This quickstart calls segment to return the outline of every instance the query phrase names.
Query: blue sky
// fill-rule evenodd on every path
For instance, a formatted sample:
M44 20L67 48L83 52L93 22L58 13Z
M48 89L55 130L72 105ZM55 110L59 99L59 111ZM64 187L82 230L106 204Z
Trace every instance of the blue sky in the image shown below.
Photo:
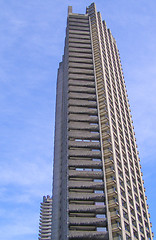
M0 38L0 132L1 134L0 143L0 233L1 239L8 240L36 240L38 234L39 212L40 203L43 195L51 194L52 176L53 141L55 110L55 101L57 69L63 53L66 21L67 13L67 5L73 5L73 12L85 13L86 7L92 2L83 0L76 1L72 0L0 0L0 6L1 10L0 17L0 27L1 31ZM156 126L155 122L156 116L156 46L155 42L156 36L156 4L155 0L132 0L128 1L122 0L96 0L97 8L101 13L116 40L120 53L127 88L132 112L138 147L140 154L142 169L144 176L146 191L148 198L149 208L154 233L156 228L156 210L155 206L156 190L156 143Z

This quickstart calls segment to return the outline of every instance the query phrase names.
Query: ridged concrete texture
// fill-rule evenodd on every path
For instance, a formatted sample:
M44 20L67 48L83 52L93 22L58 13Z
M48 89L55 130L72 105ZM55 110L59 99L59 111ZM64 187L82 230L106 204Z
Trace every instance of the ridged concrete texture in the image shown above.
M97 13L95 4L91 4L87 9L85 14L78 14L72 13L72 7L69 7L65 43L64 54L58 70L57 91L55 131L54 165L52 221L52 240L65 240L70 239L74 240L101 239L105 240L130 239L137 239L142 240L153 239L151 230L138 155L125 86L119 55L116 42L107 26L102 20L100 13Z

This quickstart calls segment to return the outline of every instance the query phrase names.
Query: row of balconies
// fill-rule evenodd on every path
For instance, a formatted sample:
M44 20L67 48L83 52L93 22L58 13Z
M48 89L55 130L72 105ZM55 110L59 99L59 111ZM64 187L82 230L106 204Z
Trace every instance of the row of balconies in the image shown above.
M97 105L96 100L90 101L89 99L89 102L86 98L86 100L82 99L76 100L78 99L69 99L68 104L68 106L74 106L89 107L97 107Z
M70 204L69 207L69 212L72 213L88 213L101 214L105 214L106 212L106 208L105 206L91 205L86 205L74 204Z
M68 112L70 113L74 113L78 114L76 113L83 114L96 115L97 117L98 111L97 113L97 108L91 108L85 107L73 106L69 106L68 108Z
M47 221L40 221L40 225L39 228L42 228L42 226L45 227L51 227L52 220L52 216L51 215L51 220Z
M69 95L69 99L73 99L72 98L76 99L91 100L96 100L96 95L95 94L85 93L70 92L69 93L68 97ZM86 77L85 75L84 78Z
M69 54L69 58L71 57L75 57L74 58L76 57L79 58L88 59L92 60L92 54L89 52L80 52L70 51ZM69 74L68 77L71 77ZM75 74L70 74L73 75Z
M75 58L75 61L69 62L69 68L74 68L72 69L76 68L80 69L82 72L82 69L87 70L93 70L93 68L94 70L93 63L91 60L90 63L83 61L84 62L79 61L79 58ZM78 84L78 82L80 86L82 86L80 82L77 81L76 83ZM73 81L72 82L75 86L75 81ZM95 83L93 83L93 87L95 87ZM69 80L68 84L72 83L70 81ZM92 86L88 85L86 86L90 87ZM87 80L86 82L88 82Z
M82 140L84 141L80 140L82 141L77 141L77 140L73 138L73 139L68 141L68 146L71 150L73 147L73 149L77 148L81 148L86 149L89 151L91 149L100 149L100 141L98 140L94 140L90 139L89 141Z
M77 35L83 36L81 35L89 36L90 38L90 31L87 31L75 30L72 29L71 31L69 28L69 34L74 35L76 34Z
M88 157L100 159L101 157L101 151L99 151L96 149L98 151L93 151L93 149L89 151L80 149L81 150L77 150L75 149L73 150L69 150L68 152L68 156L71 157L85 157L83 158Z
M85 43L82 41L80 42L69 42L69 46L68 44L69 48L69 52L70 50L70 48L76 48L81 49L82 48L81 52L84 48L84 51L86 49L90 49L91 50L92 49L91 44L92 43ZM93 65L91 67L93 70ZM76 67L78 67L77 65ZM69 65L70 67L70 64Z
M89 26L89 21L81 22L77 21L73 21L73 20L69 18L69 21L68 26L71 27L79 27L88 28Z
M78 38L79 39L84 39L82 38L89 39L90 39L90 32L88 31L72 30L69 30L69 39L73 38L74 37Z
M86 15L82 14L73 14L73 13L69 15L69 20L72 21L82 22L86 22L87 21L88 23L89 19L88 15L84 14Z
M99 130L99 125L97 124L92 124L84 122L78 124L77 122L69 122L68 127L69 130L81 130L94 131L98 132Z
M108 192L109 192L109 191L108 190Z
M85 75L86 74L88 76L94 76L94 70L86 68L85 69L79 68L78 69L79 64L77 62L77 68L75 67L70 67L70 65L68 70L70 75L71 74L77 74L82 75L80 74ZM84 88L82 88L81 89L84 93L86 89L87 92L89 90ZM79 91L80 91L78 88L76 89ZM74 90L73 88L72 90ZM94 92L95 94L95 91Z
M51 240L51 233L39 233L39 240Z
M87 179L79 179L79 181L71 180L69 181L68 185L69 189L73 189L73 190L77 191L77 189L81 191L82 190L91 190L91 192L93 192L97 190L99 190L103 191L104 187L103 181L99 182L94 182L91 178L91 181L84 181Z
M69 27L68 28L70 32L72 30L77 31L88 32L86 33L90 32L89 23L87 26L81 25L83 26L74 26L70 24L68 25Z
M39 227L39 232L42 233L46 233L51 231L51 224L49 225L41 224Z
M88 25L89 23L89 19L88 18L84 19L85 18L80 19L76 19L78 18L73 16L73 15L70 15L69 20L69 25L75 24L73 25L77 24L78 25L79 24L83 26L84 25Z
M103 179L103 172L101 171L83 171L73 170L69 170L69 178L85 178L89 179L87 178L92 179Z
M79 168L84 168L82 169L87 168L98 169L102 169L102 163L101 161L85 160L80 160L72 161L74 160L69 160L68 163L69 169L70 167Z
M135 219L135 216L134 211L132 211L131 214L132 214L131 217L133 217L133 215ZM140 218L138 219L141 219L141 214L140 216L139 214ZM132 204L132 209L133 209L133 205ZM127 211L126 208L125 210ZM109 191L108 190L108 192L109 192ZM130 201L130 203L131 203L131 202ZM142 224L142 221L141 222Z
M94 116L90 115L92 116L85 114L87 115L83 114L79 115L81 114L69 114L68 119L68 121L83 122L98 123L98 117L96 116Z
M72 226L87 226L91 227L89 226L100 227L106 227L107 225L107 220L102 218L90 217L91 218L73 217L69 217L69 227Z
M82 231L69 231L69 240L108 240L109 238L108 232L106 231L102 232L104 231L99 232L97 231L86 231L80 230Z
M93 140L99 140L100 138L100 136L98 132L83 131L79 130L80 131L74 130L70 130L72 131L68 131L68 137L70 138L82 140L82 139Z
M97 214L97 213L101 214L105 212L104 207L94 205L90 206L85 204L86 201L91 203L96 202L104 203L104 193L86 192L81 192L81 190L91 191L91 189L94 191L99 189L103 190L103 177L101 169L101 162L91 161L87 160L83 160L83 165L80 160L76 165L77 170L69 170L69 213L76 214L77 217L69 217L69 229L71 229L69 232L69 239L108 239L108 232L98 232L96 227L100 227L101 229L106 226L107 220L103 218L101 219L94 217L87 218L83 217L78 217L80 212L82 214L88 213ZM84 139L92 141L99 141L98 131L97 127L93 126L95 133L88 133L88 131L83 131L76 129L79 131L69 131L70 139ZM85 157L83 158L101 158L101 154L100 151L82 151L82 148L80 151L69 149L69 157L72 158L76 157L79 158ZM95 112L93 113L94 110L90 110L94 116L89 116L88 120L90 123L91 118L95 123ZM85 146L86 143L82 143L79 141L74 141L75 147L77 148L76 144ZM70 160L69 167L74 167L71 163L74 160ZM86 101L93 97L88 95L88 99L85 96ZM76 99L80 100L84 98L84 96L80 95L82 96ZM99 142L96 142L95 145L99 148ZM84 115L81 119L87 118L85 114L81 114ZM98 182L94 182L94 180L98 180L98 179L102 181ZM101 170L99 171L91 171L94 169ZM70 118L72 114L70 114L68 118L72 121ZM81 167L83 171L78 171ZM78 91L82 92L80 88L79 87ZM80 76L76 76L78 80ZM72 145L72 141L70 141L71 147ZM90 145L90 141L86 144ZM77 203L74 207L74 202ZM77 188L77 192L72 192L76 190ZM75 122L78 119L74 119ZM107 238L103 237L107 235ZM87 91L92 91L91 89ZM82 111L84 112L84 108ZM74 113L76 113L75 109ZM96 121L98 122L98 118ZM88 163L93 162L95 163ZM77 110L80 111L80 109ZM71 112L73 113L73 110ZM85 127L88 128L88 126ZM86 145L85 150L87 146Z
M90 81L86 80L87 81L83 80L79 81L80 80L74 80L70 79L68 82L68 86L72 87L70 86L74 87L72 86L78 86L76 87L80 86L83 87L81 86L86 87L89 89L93 89L91 90L95 89L95 85L94 81ZM75 64L77 64L76 62Z
M74 57L70 56L69 57L69 66L73 64L74 63L75 64L79 63L86 64L92 64L93 66L93 59L91 58L85 58L77 56ZM80 41L77 39L73 39L73 41ZM89 41L91 40L86 40L82 39L81 41Z
M52 216L48 217L50 218L44 219L40 218L40 224L50 224L52 220Z
M52 208L50 209L40 209L41 214L43 215L52 213Z
M46 222L50 220L51 222L51 213L50 215L46 215L45 213L45 215L41 214L41 219L42 217L41 222Z
M44 211L45 210L46 211L50 211L48 210L52 209L52 204L50 203L46 204L45 206L45 204L40 206L40 208Z
M52 199L50 199L50 200L46 202L42 202L41 205L41 207L47 207L51 206Z
M74 34L70 34L69 33L70 37L68 40L69 43L78 43L91 44L91 41L90 36L82 35L83 36L75 34Z

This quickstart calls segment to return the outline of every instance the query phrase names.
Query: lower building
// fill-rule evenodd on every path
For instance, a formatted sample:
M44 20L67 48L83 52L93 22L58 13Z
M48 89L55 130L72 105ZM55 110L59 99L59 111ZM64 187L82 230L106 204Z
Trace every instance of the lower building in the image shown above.
M41 203L40 210L40 215L39 232L39 238L37 239L42 240L51 240L51 233L52 217L52 199L48 194L46 198L46 196L43 197L43 202Z

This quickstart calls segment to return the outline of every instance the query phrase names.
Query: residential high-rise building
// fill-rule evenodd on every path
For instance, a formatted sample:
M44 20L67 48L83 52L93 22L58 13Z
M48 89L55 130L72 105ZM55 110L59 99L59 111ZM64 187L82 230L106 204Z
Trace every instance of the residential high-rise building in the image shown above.
M45 195L43 198L43 202L41 203L40 210L40 215L39 232L39 238L37 239L42 240L51 240L51 233L52 217L52 197L51 199L49 195L46 197Z
M125 84L119 54L117 47L116 42L106 24L102 19L100 13L96 11L96 7L93 2L86 10L86 14L78 14L72 13L72 7L68 7L68 14L65 44L63 59L59 66L57 84L56 112L55 133L54 160L53 197L52 216L52 239L55 240L83 240L92 239L97 240L104 239L137 239L142 240L153 239L145 193L140 166L136 142L131 117Z

